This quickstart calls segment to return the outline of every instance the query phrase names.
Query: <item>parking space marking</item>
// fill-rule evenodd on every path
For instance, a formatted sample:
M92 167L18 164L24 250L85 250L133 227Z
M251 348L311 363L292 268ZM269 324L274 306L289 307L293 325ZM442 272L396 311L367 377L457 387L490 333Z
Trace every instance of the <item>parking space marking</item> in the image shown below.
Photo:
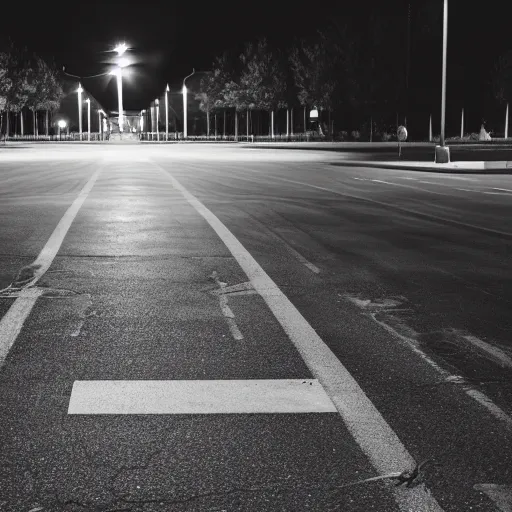
M259 380L169 380L165 381L145 380L121 381L110 380L102 381L74 381L68 412L70 415L83 414L243 414L306 413L337 413L336 408L318 381L314 379L263 379Z
M349 372L304 317L240 242L218 218L163 167L155 163L167 176L174 188L180 192L194 209L201 215L217 234L237 261L299 352L312 374L321 384L334 404L349 431L378 473L382 475L414 468L417 464L398 437ZM439 512L443 510L427 488L422 484L412 488L393 487L394 497L401 511L422 510L433 512Z

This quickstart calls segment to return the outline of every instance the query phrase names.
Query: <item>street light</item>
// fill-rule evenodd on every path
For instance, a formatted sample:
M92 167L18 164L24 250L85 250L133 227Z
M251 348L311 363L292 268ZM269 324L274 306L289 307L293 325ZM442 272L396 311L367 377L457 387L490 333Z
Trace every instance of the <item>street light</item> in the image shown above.
M123 55L128 48L126 44L124 43L119 43L114 49L114 51L118 53L119 56Z
M165 94L165 106L166 130L166 141L168 141L168 92L170 91L169 86L167 83Z
M446 100L446 72L447 50L447 40L448 18L448 0L444 0L443 15L443 48L442 71L442 89L441 112L441 122L440 145L435 147L435 159L437 163L448 163L450 160L450 156L449 147L445 146L445 122Z
M80 141L82 141L82 97L83 89L81 85L81 83L80 82L77 90L78 94L78 102L79 122L79 133Z
M91 135L90 124L91 120L90 115L90 98L88 98L84 101L86 101L88 108L88 142L90 142L90 133Z
M125 58L121 58L128 48L125 43L117 45L114 49L115 52L117 52L119 58L117 64L117 66L115 70L111 72L112 75L116 75L117 79L118 99L119 121L119 129L121 133L123 132L124 120L123 108L122 93L122 69L130 64L129 60Z
M184 138L186 139L188 135L187 126L187 88L185 84L186 79L195 74L195 70L193 67L193 71L191 74L184 78L183 83L182 94L183 92L183 99L184 121Z
M159 141L159 125L158 127L159 119L159 99L155 99L155 113L156 125L157 141Z
M61 129L63 129L65 128L67 124L65 120L62 119L58 121L58 132L59 140L61 140Z

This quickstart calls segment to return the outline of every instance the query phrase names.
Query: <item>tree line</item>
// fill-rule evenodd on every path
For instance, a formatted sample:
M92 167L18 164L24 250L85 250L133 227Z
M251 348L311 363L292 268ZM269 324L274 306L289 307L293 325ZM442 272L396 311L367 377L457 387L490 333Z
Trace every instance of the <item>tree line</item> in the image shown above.
M33 133L38 136L38 113L45 113L44 122L46 136L49 132L49 113L58 110L63 96L63 90L58 71L53 63L49 63L39 56L30 52L25 48L17 48L13 42L9 42L6 48L0 51L0 135L8 129L10 121L10 115L16 115L21 113L26 109L32 113ZM23 116L20 116L20 122L23 123Z
M368 129L383 131L389 128L389 112L406 112L409 84L409 66L407 53L411 47L408 35L412 23L423 32L423 38L434 38L439 34L428 26L437 13L429 4L430 19L423 9L416 11L412 20L376 10L349 21L333 17L328 25L312 38L297 40L287 48L279 48L265 37L246 44L243 50L237 54L227 52L215 58L209 71L203 77L200 83L200 91L196 97L200 102L200 109L207 114L207 135L210 131L210 115L224 110L233 111L235 119L235 135L240 134L238 119L241 114L245 119L247 133L254 112L267 113L264 131L273 132L275 114L280 110L287 109L287 123L291 121L292 111L296 113L295 125L307 129L308 109L318 109L319 121L314 127L322 134L332 132L331 116L334 112L351 117L353 126L366 123ZM395 52L399 47L408 51Z
M389 11L388 7L375 8L360 16L347 19L333 17L328 24L312 38L296 40L288 48L281 48L264 37L246 44L242 51L225 53L215 58L209 72L205 73L200 83L200 90L196 97L200 108L206 115L206 132L210 135L212 114L231 112L234 118L235 137L242 133L271 134L276 130L277 112L281 111L279 131L284 132L284 109L287 122L305 132L309 126L309 109L318 109L319 121L313 127L322 135L332 133L331 115L349 126L360 128L360 135L370 140L396 133L398 124L407 124L407 115L422 109L427 116L439 108L437 98L440 94L440 65L442 34L442 3L429 1L416 3L408 2L408 8L399 13ZM508 52L498 59L489 83L493 99L504 105L512 98L512 53ZM495 56L490 54L488 58L494 60ZM414 69L414 83L411 78Z

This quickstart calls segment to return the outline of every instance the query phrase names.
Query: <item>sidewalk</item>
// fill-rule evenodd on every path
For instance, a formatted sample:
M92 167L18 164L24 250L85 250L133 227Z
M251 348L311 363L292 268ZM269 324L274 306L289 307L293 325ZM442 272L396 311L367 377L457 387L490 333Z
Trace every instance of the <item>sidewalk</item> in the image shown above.
M501 174L512 174L512 161L457 161L443 164L441 163L417 161L367 161L341 160L336 162L331 162L332 165L356 167L368 167L392 169L406 169L416 171L438 172L445 173L478 173Z

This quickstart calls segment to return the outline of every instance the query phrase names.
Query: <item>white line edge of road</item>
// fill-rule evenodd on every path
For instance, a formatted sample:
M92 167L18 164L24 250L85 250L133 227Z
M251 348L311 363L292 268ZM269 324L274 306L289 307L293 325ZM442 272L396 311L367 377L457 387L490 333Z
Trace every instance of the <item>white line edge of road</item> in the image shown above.
M58 252L69 229L77 214L95 183L101 171L99 168L87 182L59 222L48 240L36 259L32 264L34 266L39 265L34 274L35 278L28 287L21 291L19 295L0 321L0 366L2 366L8 354L38 298L42 294L42 290L33 287L49 268Z
M312 374L322 385L333 402L349 430L378 473L383 474L412 469L416 463L398 437L369 399L353 377L297 309L238 240L217 217L186 189L163 167L154 162L152 163L167 175L175 189L179 190L186 199L214 230L237 261L301 355ZM411 488L393 487L393 493L400 510L404 512L439 512L443 510L424 484Z

